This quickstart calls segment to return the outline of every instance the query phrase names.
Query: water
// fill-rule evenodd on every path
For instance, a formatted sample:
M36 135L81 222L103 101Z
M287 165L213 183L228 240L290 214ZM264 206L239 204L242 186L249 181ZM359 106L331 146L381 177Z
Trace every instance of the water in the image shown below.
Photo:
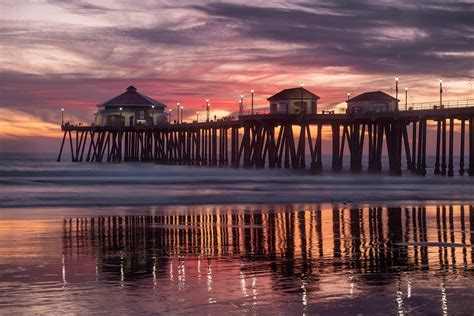
M90 164L54 163L54 155L21 156L1 154L0 160L0 314L33 313L109 313L282 314L377 314L386 313L473 314L474 286L474 179L467 177L419 177L408 175L400 177L322 173L318 175L282 170L241 170L144 164Z
M330 314L377 313L408 313L412 312L435 313L472 314L474 294L473 272L474 264L474 207L465 205L392 208L335 208L330 205L301 204L292 206L259 207L251 210L237 206L170 207L165 209L102 209L97 212L93 209L49 209L7 213L0 223L0 305L2 313L88 313L105 311L123 313L247 313L276 311L285 314L326 313ZM33 219L51 212L66 219L68 213L81 214L80 221L44 220Z
M346 172L338 174L326 171L316 175L306 171L295 171L290 169L256 170L186 166L166 166L147 163L110 164L55 162L55 155L28 155L0 154L0 204L4 207L97 206L124 206L189 204L210 204L247 203L251 205L263 203L311 203L320 202L343 203L371 203L375 205L404 202L474 202L474 178L465 176L448 177L432 176L432 170L428 170L430 176L424 177L413 175L407 172L401 177L390 176L386 173L375 175L364 173L357 175ZM330 166L330 157L325 157L324 166Z

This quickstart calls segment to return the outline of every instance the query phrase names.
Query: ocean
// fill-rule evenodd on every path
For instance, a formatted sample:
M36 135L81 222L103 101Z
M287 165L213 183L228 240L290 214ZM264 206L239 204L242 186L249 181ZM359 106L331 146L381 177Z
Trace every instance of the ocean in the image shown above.
M317 174L302 170L268 169L259 170L132 163L111 164L56 162L54 154L2 154L0 158L0 314L33 313L108 313L279 314L402 314L406 313L441 314L473 314L474 286L474 178L465 176L445 177L433 176L431 169L425 178L404 172L403 176L343 172L335 174L326 169ZM323 157L324 166L330 166L330 157Z

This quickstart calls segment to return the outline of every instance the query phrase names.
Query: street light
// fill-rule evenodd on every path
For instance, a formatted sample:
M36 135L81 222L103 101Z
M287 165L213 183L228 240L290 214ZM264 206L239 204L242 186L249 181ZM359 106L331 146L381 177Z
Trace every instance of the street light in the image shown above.
M206 99L206 121L208 122L210 118L210 112L209 105L210 107L209 99Z
M408 87L405 87L405 110L409 109L408 108L407 104L408 96Z
M301 86L301 93L300 108L301 114L302 116L304 115L303 111L304 113L303 100L303 90L304 82L301 82L300 86Z
M253 116L254 109L253 111L254 107L254 92L255 92L252 88L251 93L251 113Z
M183 111L183 106L180 107L181 111L181 124L183 121L183 115L184 109Z
M180 118L180 112L179 108L180 104L181 103L177 102L177 121L179 124Z
M351 95L348 91L347 96L347 100L351 99L350 98L350 94Z
M399 78L397 77L395 78L396 88L396 109L398 112L398 84Z
M243 97L245 96L241 95L240 98L239 111L239 115L242 115L243 113Z
M61 108L61 114L62 122L61 124L63 127L64 123L64 108Z
M199 111L196 111L196 121L199 122Z
M441 79L439 80L440 92L440 108L443 108L442 101L443 88L442 87L443 80Z
M173 121L172 120L172 109L167 110L169 111L169 122Z

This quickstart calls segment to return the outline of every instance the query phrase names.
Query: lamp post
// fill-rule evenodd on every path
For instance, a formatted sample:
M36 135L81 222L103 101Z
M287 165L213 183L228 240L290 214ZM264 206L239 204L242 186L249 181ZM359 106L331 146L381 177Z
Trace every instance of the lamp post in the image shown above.
M399 78L397 77L395 78L396 88L396 108L397 112L399 110L398 101L398 84Z
M241 95L240 98L239 111L239 115L242 115L243 113L243 97L245 96Z
M119 108L120 114L120 125L122 125L122 117L123 119L122 114L122 107Z
M196 121L199 122L199 111L196 111Z
M302 81L300 85L301 87L300 92L301 90L300 99L300 108L301 116L305 115L304 114L303 111L304 113L303 100L303 91L304 87L303 89L304 84Z
M61 120L62 118L61 122L61 126L65 125L64 124L64 108L61 108Z
M169 111L169 121L171 124L172 120L172 109L167 110Z
M408 105L407 107L408 104L408 100L407 102L408 98L408 87L405 87L405 111L409 110L408 109Z
M210 116L210 112L209 105L210 107L209 99L206 99L206 121L209 122Z
M347 96L347 100L351 99L350 98L350 93L348 91Z
M183 122L183 118L184 110L183 106L180 107L181 111L181 124Z
M254 92L255 92L252 88L251 93L251 115L253 115L254 111Z
M441 79L439 80L440 94L440 108L443 108L442 99L443 90L442 86L443 80Z
M177 102L177 112L176 110L177 114L177 123L179 123L180 119L180 107L179 109L180 104L181 103Z

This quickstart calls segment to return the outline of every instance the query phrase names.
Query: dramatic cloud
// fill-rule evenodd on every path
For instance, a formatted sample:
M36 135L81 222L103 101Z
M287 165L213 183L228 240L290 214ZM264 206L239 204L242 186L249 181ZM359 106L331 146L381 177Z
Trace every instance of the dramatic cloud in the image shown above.
M474 38L472 34L474 27L474 4L470 1L271 1L227 1L223 2L165 1L140 2L124 0L110 2L94 0L46 1L22 1L4 0L1 5L0 58L1 108L22 112L46 123L59 123L61 106L66 108L69 119L88 122L97 103L120 93L130 84L134 84L143 92L172 106L178 101L186 106L185 113L192 118L202 108L204 99L210 98L214 107L227 113L236 110L238 96L243 93L247 96L250 89L256 89L256 105L267 106L266 98L281 89L304 82L306 87L320 95L323 108L333 108L342 103L348 90L354 95L365 90L383 90L393 94L393 76L400 76L402 85L410 87L409 103L436 100L438 77L445 78L446 99L463 99L474 98L473 82L474 72Z

